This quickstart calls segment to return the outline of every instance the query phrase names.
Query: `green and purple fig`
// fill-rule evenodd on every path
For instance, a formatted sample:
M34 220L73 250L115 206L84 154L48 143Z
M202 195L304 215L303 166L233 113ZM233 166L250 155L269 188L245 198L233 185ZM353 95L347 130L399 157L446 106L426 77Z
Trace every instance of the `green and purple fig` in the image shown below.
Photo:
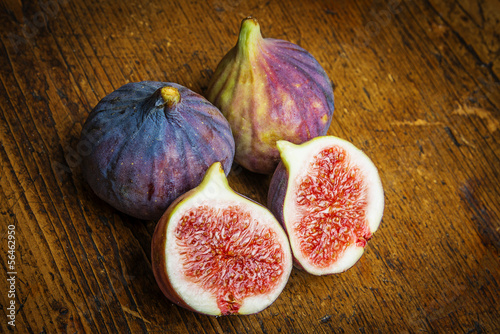
M89 152L83 158L82 172L85 179L98 196L115 208L129 215L142 219L158 219L175 199L189 190L199 185L207 169L214 163L220 161L227 175L230 170L234 155L234 142L229 124L217 108L200 95L178 84L165 82L142 81L126 84L103 98L91 112L83 127L81 141L89 147Z
M325 135L330 125L334 109L334 99L332 85L325 70L311 54L302 48L287 41L262 37L259 24L254 18L246 18L242 22L237 44L224 57L219 64L208 87L206 97L220 109L231 125L236 145L235 161L239 164L251 171L268 175L273 172L280 159L276 144L276 140L286 140L295 144L299 144L318 136Z

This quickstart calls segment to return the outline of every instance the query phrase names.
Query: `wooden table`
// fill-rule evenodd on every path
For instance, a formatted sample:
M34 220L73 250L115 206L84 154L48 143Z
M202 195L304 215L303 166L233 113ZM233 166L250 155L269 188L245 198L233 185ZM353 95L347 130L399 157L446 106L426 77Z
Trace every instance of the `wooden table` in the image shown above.
M160 333L385 333L389 332L494 333L500 332L500 186L500 151L499 36L500 4L499 0L457 1L420 0L344 1L106 1L52 0L30 1L6 0L0 15L0 209L1 229L0 332L39 333L155 332ZM97 198L83 181L78 144L83 122L100 99L127 82L146 80L173 81L203 94L219 60L235 44L241 19L251 14L259 20L265 37L285 39L303 46L319 60L334 84L336 110L329 133L347 139L365 151L379 168L385 191L386 206L383 221L359 263L340 275L316 277L294 269L286 288L275 303L260 313L250 316L208 317L179 308L161 295L150 266L150 242L156 221L140 221L118 212ZM229 178L232 188L264 204L270 177L234 169ZM10 269L8 247L9 225L15 232L15 265ZM8 325L11 300L15 302L15 327Z

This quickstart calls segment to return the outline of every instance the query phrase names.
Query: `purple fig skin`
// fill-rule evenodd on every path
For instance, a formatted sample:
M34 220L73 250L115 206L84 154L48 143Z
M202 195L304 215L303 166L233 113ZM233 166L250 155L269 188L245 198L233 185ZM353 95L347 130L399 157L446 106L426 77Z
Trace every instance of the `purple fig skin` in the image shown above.
M89 144L92 149L83 157L82 168L83 176L97 196L118 210L139 219L151 220L160 218L171 202L181 195L199 184L209 166L216 161L221 161L227 175L230 170L234 155L234 141L229 124L217 108L200 95L182 86L172 83L147 81L127 84L103 98L91 112L82 130L81 142Z
M283 163L284 162L280 162L275 170L273 175L271 181L268 192L267 202L267 206L284 228L285 228L284 221L283 207L287 189L288 185L288 181L289 175Z
M283 212L286 194L288 186L289 174L284 164L281 160L274 172L270 183L267 200L267 205L268 209L272 212L275 217L282 226L288 237L288 231L284 219L284 214ZM302 265L293 256L293 263L296 268L303 270Z
M334 110L334 99L332 85L325 70L311 54L299 46L287 41L268 38L262 38L259 25L254 18L243 19L237 44L224 57L219 64L210 82L206 95L209 101L219 108L231 125L236 145L235 161L250 171L265 174L271 174L279 162L279 153L276 147L276 141L281 139L299 144L315 137L325 135L330 125Z

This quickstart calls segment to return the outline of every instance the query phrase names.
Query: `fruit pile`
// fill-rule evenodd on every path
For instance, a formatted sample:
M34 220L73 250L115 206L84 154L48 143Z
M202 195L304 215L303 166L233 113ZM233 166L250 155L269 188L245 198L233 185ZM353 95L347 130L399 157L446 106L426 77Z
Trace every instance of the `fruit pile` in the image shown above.
M284 289L294 265L314 275L324 275L343 272L353 266L361 256L367 243L382 221L384 195L377 169L366 155L347 141L327 135L334 109L332 85L325 71L309 52L290 42L262 37L258 21L247 17L242 23L237 44L221 60L212 78L205 97L175 83L147 81L127 84L103 98L91 112L82 130L82 139L92 143L92 152L83 160L83 176L96 194L116 209L140 219L159 220L152 239L152 268L159 287L171 301L190 310L211 315L250 314L261 311L272 303ZM233 191L226 178L233 164L233 160L253 173L272 174L267 208Z

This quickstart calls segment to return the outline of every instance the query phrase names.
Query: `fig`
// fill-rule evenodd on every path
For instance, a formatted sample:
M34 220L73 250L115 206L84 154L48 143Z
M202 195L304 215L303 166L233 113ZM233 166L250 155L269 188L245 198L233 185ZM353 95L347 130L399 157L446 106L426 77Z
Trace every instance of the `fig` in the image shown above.
M255 18L246 18L242 22L237 44L220 61L208 86L206 95L209 101L219 108L231 125L236 145L235 161L250 171L265 174L271 174L279 162L279 153L276 147L276 140L285 140L298 144L318 136L325 135L330 125L334 109L334 99L332 85L324 69L311 54L299 46L287 41L262 37L259 24Z
M353 266L360 258L368 241L379 226L382 218L384 206L384 195L381 181L377 169L371 160L363 152L347 141L333 136L321 136L300 145L278 140L277 144L281 157L281 161L272 177L268 195L268 206L287 231L296 267L315 275L325 275L343 272Z
M82 169L84 178L97 195L116 209L139 219L159 219L173 200L199 184L209 166L218 161L222 162L225 172L229 173L234 158L234 141L229 124L219 110L202 96L178 84L166 82L143 81L126 84L102 99L90 113L83 127L80 143L85 143L89 148L82 160Z
M159 286L167 298L176 304L190 310L209 315L254 314L271 305L285 287L293 266L291 251L286 234L279 223L267 208L235 192L230 188L220 163L215 163L208 170L201 184L178 198L168 209L158 222L153 235L151 253L153 273Z

